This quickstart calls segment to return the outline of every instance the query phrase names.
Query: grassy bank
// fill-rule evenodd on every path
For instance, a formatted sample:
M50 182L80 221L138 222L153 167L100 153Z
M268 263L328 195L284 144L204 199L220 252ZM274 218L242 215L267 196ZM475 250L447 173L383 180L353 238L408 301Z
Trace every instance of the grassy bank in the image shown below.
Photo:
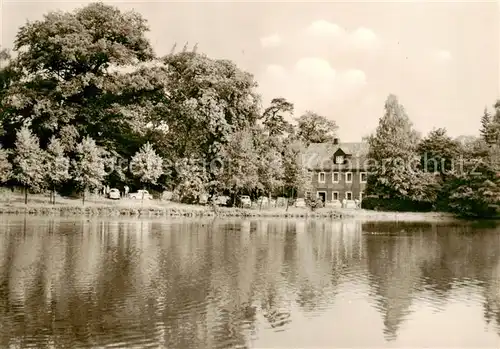
M300 218L315 217L339 219L353 217L353 215L332 210L315 212L305 209L291 208L287 211L283 208L264 209L260 210L254 209L243 209L219 207L215 210L211 207L205 206L189 205L185 205L173 203L154 203L146 202L142 204L129 203L120 205L100 203L72 204L55 204L57 205L29 203L26 205L18 203L3 204L0 208L0 214L22 214L45 215L78 216L76 215L93 216L130 216L153 217L171 217L175 216L192 217L267 217Z
M100 198L91 198L83 205L81 200L59 197L54 205L49 203L49 199L42 195L30 195L28 204L24 205L24 197L20 195L11 195L9 199L0 201L0 214L23 214L53 216L63 216L138 217L246 217L279 218L315 218L371 220L386 221L437 221L454 219L450 215L439 213L423 213L381 212L356 209L338 209L322 208L312 212L307 208L297 208L293 207L283 208L245 209L220 207L214 208L210 206L190 205L153 200L153 201L122 200L116 201Z

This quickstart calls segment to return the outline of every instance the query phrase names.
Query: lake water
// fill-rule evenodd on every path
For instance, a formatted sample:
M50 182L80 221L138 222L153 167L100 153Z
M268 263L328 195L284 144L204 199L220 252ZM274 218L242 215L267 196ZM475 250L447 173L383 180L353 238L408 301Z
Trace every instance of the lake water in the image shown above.
M130 220L59 219L3 216L0 220L0 348L295 348L402 347L500 348L500 227L469 224L434 224L372 223L325 221Z

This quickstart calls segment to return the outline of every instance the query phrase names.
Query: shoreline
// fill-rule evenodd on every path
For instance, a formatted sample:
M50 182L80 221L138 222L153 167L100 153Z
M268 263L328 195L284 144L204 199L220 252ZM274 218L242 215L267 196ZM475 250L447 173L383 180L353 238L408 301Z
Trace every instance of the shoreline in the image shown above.
M236 208L218 207L215 211L212 207L172 203L127 203L106 202L78 204L72 200L68 200L73 202L66 202L53 204L45 203L29 203L25 205L18 202L12 203L0 203L0 215L20 215L74 217L80 216L85 217L119 217L142 218L171 218L176 217L199 218L277 218L288 219L292 218L299 219L330 219L337 220L352 219L364 221L454 221L461 220L452 214L436 212L394 212L372 211L360 209L339 209L321 208L313 212L307 208L289 207L288 211L284 208L244 209Z

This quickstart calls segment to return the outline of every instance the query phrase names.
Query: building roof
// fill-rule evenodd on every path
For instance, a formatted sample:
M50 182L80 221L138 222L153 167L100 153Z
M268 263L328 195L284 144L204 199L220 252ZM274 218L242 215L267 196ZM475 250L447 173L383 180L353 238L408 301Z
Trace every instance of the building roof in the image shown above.
M346 142L337 144L327 143L311 143L304 153L304 159L306 167L311 170L321 170L342 169L346 170L350 168L353 169L366 169L367 163L368 144L363 142ZM342 165L334 164L334 155L340 148L346 155L347 164Z

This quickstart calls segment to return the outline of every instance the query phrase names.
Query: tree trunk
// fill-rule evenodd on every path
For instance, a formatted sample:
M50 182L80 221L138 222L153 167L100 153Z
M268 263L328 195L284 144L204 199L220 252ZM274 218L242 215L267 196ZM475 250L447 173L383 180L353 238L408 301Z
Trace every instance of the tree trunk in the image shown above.
M287 210L288 212L289 204L289 200L287 200L286 212ZM294 197L294 188L292 188L292 201Z
M82 197L82 205L86 204L85 203L85 195L86 189L84 189Z
M54 184L53 188L53 192L52 193L53 197L52 200L53 198L52 204L55 205L56 197L56 189Z
M24 190L25 194L25 205L27 205L28 195L28 188L25 186Z

